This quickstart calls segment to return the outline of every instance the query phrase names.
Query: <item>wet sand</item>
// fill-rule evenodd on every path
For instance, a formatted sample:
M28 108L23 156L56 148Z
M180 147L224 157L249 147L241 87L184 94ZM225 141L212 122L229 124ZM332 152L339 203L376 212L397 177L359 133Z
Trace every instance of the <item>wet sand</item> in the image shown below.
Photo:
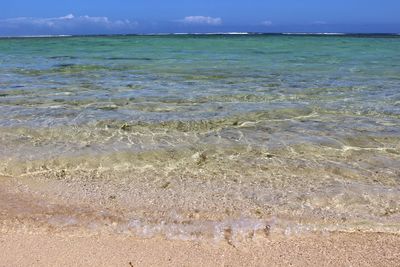
M352 232L326 231L322 234L311 230L299 233L281 234L272 227L270 232L259 232L257 227L253 229L241 229L245 235L252 234L250 239L241 239L234 236L235 228L229 227L220 231L224 236L220 238L206 236L194 241L177 240L180 235L175 232L168 238L161 233L167 234L172 228L167 227L161 231L154 231L149 238L143 238L144 230L151 228L141 228L142 236L135 235L131 228L119 228L119 217L108 216L100 216L94 202L90 205L91 209L86 210L83 205L73 206L73 198L62 199L50 198L39 191L34 191L35 188L47 188L36 179L37 184L27 183L22 180L3 177L0 190L0 266L209 266L400 266L400 234L395 234L356 230ZM188 221L182 221L179 230L184 230ZM92 222L96 222L99 226L92 230ZM65 195L68 187L62 183ZM59 187L49 184L53 190ZM116 209L108 209L118 214ZM80 191L73 187L73 192ZM98 198L90 198L92 202Z
M226 243L181 241L177 240L167 240L163 238L142 239L120 235L64 235L47 232L37 233L26 233L30 231L35 232L35 229L25 229L27 232L4 232L0 234L0 266L400 266L400 236L396 235L372 233L338 233L326 235L319 235L313 234L298 236L275 236L233 246Z

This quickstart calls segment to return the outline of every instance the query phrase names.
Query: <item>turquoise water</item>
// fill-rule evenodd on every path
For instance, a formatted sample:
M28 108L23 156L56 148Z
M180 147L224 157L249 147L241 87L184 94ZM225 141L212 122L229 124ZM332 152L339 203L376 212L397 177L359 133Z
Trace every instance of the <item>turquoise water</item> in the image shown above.
M400 213L400 39L394 36L387 38L335 36L202 36L182 35L176 36L133 36L0 39L0 173L28 187L27 191L42 194L64 205L80 206L84 202L95 210L99 201L112 212L124 210L123 222L134 220L136 226L157 225L162 222L190 221L197 226L187 232L210 227L210 222L233 222L238 227L261 225L273 221L277 228L287 231L320 230L361 230L399 232Z

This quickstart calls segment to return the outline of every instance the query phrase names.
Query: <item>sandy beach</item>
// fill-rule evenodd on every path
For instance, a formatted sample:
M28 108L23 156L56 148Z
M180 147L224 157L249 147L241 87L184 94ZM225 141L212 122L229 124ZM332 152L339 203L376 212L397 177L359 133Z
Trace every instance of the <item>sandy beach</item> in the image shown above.
M396 235L370 233L338 233L326 235L278 236L233 246L226 243L204 242L193 242L174 240L167 240L163 238L142 239L120 235L63 235L46 232L38 233L27 233L31 230L35 232L35 229L25 229L25 233L15 232L0 233L0 266L400 266L400 236Z
M400 235L396 234L357 231L350 233L336 231L320 233L312 232L281 234L275 232L256 234L248 239L237 240L228 236L219 239L206 237L193 241L186 241L177 235L169 238L162 234L154 235L148 238L136 235L132 232L116 232L110 217L110 228L105 226L92 231L82 224L68 224L58 219L73 216L73 210L65 206L52 204L50 200L36 197L26 193L10 193L12 189L22 187L3 177L0 193L0 266L194 266L400 266ZM92 220L96 220L94 216L87 215Z

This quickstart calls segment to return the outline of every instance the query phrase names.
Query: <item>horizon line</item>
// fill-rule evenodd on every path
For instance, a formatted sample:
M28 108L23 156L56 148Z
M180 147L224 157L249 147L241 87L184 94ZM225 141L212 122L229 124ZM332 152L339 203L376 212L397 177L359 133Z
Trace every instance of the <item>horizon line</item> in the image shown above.
M400 33L391 32L383 33L376 33L372 32L368 33L352 32L208 32L204 33L198 32L174 32L166 33L160 32L162 33L132 33L100 34L54 34L22 35L0 35L0 38L4 39L9 38L57 38L80 37L85 37L116 36L157 36L180 35L244 35L298 35L305 36L309 35L311 36L315 35L320 36L400 36Z

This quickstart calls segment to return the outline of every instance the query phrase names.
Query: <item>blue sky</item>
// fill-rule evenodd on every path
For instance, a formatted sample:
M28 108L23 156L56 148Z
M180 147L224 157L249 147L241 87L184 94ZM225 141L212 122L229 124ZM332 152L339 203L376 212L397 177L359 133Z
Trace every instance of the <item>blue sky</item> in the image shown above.
M244 31L261 32L400 32L400 0L394 0L222 0L139 0L133 1L123 0L5 0L0 2L0 35L72 34L132 33L201 32L239 32Z

